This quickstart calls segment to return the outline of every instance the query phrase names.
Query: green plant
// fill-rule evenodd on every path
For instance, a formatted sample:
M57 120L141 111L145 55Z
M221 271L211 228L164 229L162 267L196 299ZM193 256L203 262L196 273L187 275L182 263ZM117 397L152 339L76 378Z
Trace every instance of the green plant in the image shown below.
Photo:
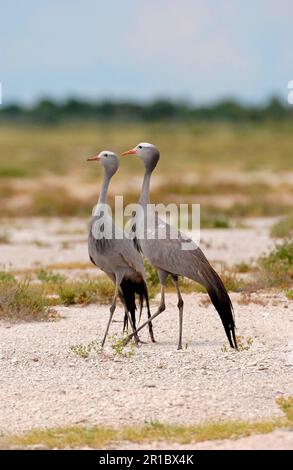
M94 340L85 345L81 344L75 345L70 347L70 349L73 353L82 358L88 358L91 352L93 351L97 354L100 354L102 351L101 343L96 340Z
M286 287L292 284L293 276L293 242L286 242L286 241L281 244L276 246L272 252L261 257L258 262L260 270L260 274L264 285L269 287L274 286L282 286Z
M23 281L8 280L0 282L0 317L25 320L32 319L30 320L36 319L37 320L49 318L51 312L48 308L48 300L42 295L42 291L35 286L32 286L29 281Z
M10 243L10 240L9 236L6 232L2 232L1 234L0 232L0 244L6 244Z
M276 400L276 402L285 414L287 418L289 421L293 421L293 396L289 396L288 398L282 397L278 397Z
M250 271L251 267L250 265L244 262L240 262L235 265L235 271L238 273L246 273Z
M12 282L16 281L15 276L12 274L8 272L4 271L0 271L0 282L14 281Z
M238 351L246 351L250 349L252 347L254 340L252 337L249 337L245 338L245 337L240 335L236 335L236 338L238 347ZM224 344L221 349L222 352L227 352L231 350L226 344Z
M292 288L285 290L285 294L288 300L293 300L293 288Z
M111 337L111 347L114 352L115 355L122 357L128 357L128 358L133 356L135 352L135 345L132 343L128 343L128 345L125 345L125 337L120 337L116 334L112 336Z
M37 278L41 281L47 283L60 283L65 281L66 277L58 273L54 273L43 268L37 273Z
M289 237L287 238L293 237L293 213L292 213L271 227L271 235L274 237L280 238L284 238Z
M86 282L78 281L73 281L58 285L57 291L61 301L64 305L81 304L89 304L97 299L97 283L94 281L84 281Z

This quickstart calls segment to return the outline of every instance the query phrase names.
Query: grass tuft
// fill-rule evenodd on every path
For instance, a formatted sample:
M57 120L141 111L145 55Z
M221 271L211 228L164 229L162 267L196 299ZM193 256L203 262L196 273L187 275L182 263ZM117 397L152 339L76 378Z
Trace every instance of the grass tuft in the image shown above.
M49 319L51 311L48 307L48 300L42 295L42 291L36 286L32 286L29 281L16 281L13 279L7 279L0 281L0 318L10 319L15 320L15 319L26 320L38 320Z
M289 421L293 421L293 396L289 396L288 398L282 397L278 397L276 400L276 402L285 414L287 418Z
M276 429L281 428L289 427L290 423L285 419L277 419L268 421L258 422L229 421L225 422L210 422L200 425L173 425L163 424L159 422L152 422L139 426L128 426L118 429L104 426L86 427L75 426L69 427L31 431L27 434L12 436L4 438L0 442L2 448L8 448L14 446L19 446L24 447L41 444L50 449L55 448L68 448L77 449L85 446L96 449L107 448L116 444L125 441L134 443L155 442L161 441L182 444L195 443L212 440L231 439L235 439L256 434L262 434L269 433Z
M288 300L293 300L293 288L292 288L285 290L285 294Z
M65 281L66 277L58 273L56 273L47 270L43 268L37 273L37 278L41 281L45 283L60 283Z
M278 238L293 238L293 212L286 217L274 225L273 226L271 230L271 236Z
M272 252L261 257L260 256L259 263L260 273L259 273L261 281L264 287L270 287L277 286L286 287L292 285L293 275L293 242L284 242L281 244L276 246Z

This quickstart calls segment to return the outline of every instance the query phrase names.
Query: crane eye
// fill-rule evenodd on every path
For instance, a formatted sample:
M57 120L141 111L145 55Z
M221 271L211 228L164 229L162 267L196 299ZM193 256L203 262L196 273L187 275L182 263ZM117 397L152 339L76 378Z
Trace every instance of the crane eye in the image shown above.
M142 149L142 146L140 145L137 147L140 149Z
M108 156L107 152L106 154L104 154L105 157L109 157Z

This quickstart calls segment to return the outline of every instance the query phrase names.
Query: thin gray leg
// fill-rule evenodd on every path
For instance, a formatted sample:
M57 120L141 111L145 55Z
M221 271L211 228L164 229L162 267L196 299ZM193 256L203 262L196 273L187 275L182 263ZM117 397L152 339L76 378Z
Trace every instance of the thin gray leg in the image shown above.
M119 290L119 284L117 278L116 280L115 291L111 307L110 308L110 314L106 330L101 345L102 349L103 348L105 343L113 316L114 312L116 308L116 304Z
M182 340L183 320L183 308L184 304L179 287L178 281L178 277L176 275L173 279L174 283L175 283L178 300L177 306L179 311L179 338L177 350L182 350Z

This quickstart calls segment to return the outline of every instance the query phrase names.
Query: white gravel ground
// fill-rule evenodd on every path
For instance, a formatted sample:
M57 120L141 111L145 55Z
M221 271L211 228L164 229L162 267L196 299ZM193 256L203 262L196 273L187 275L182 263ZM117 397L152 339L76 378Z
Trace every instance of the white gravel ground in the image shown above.
M141 337L148 342L138 349L132 357L114 357L109 339L103 354L92 354L86 359L76 356L69 347L101 338L108 319L108 307L96 305L85 307L58 307L63 319L54 322L9 324L0 321L0 433L13 433L39 428L78 424L122 425L158 421L165 423L199 423L211 420L241 419L258 420L283 415L275 401L278 396L292 395L293 371L293 306L282 293L272 292L253 294L259 303L237 304L241 294L232 294L239 335L253 338L253 345L247 352L222 351L222 346L228 344L215 309L200 302L207 297L202 294L185 294L184 337L185 351L177 352L178 317L175 294L167 294L167 309L153 324L158 343L150 344L146 330ZM1 246L0 269L21 269L53 263L87 262L86 233L87 221L78 219L62 220L19 219L16 224L5 223L1 228L9 235L10 243ZM248 229L202 230L203 249L210 260L224 262L229 265L254 259L273 245L268 229L272 221L250 221ZM293 448L291 431L276 431L268 435L247 437L239 440L201 443L195 448ZM122 310L119 306L115 315L117 321L112 325L111 334L122 331ZM151 443L138 448L191 448L195 447L160 443ZM116 448L136 448L132 443L118 443ZM78 271L78 276L94 275L95 270ZM76 269L65 273L69 277L77 275ZM156 301L152 301L152 311L156 309Z
M176 350L178 319L175 294L169 294L167 311L158 318L154 325L157 344L144 343L131 358L111 357L112 351L108 340L104 355L92 355L87 359L80 358L70 351L70 346L101 338L108 318L108 307L102 306L59 308L63 318L56 322L32 323L9 325L2 322L0 329L1 356L0 363L1 388L0 393L0 431L7 433L37 428L83 423L118 425L144 422L154 420L167 423L196 423L211 420L238 419L254 420L282 415L275 402L277 396L292 394L293 348L293 305L280 294L263 296L264 306L259 304L237 305L238 294L232 295L235 305L238 334L255 338L250 350L241 352L221 351L222 346L227 343L217 315L212 306L205 307L199 304L205 294L190 294L185 297L184 342L188 348L181 353ZM110 333L122 331L122 323L114 322ZM122 308L116 314L116 320L122 318ZM141 338L148 340L146 331Z

